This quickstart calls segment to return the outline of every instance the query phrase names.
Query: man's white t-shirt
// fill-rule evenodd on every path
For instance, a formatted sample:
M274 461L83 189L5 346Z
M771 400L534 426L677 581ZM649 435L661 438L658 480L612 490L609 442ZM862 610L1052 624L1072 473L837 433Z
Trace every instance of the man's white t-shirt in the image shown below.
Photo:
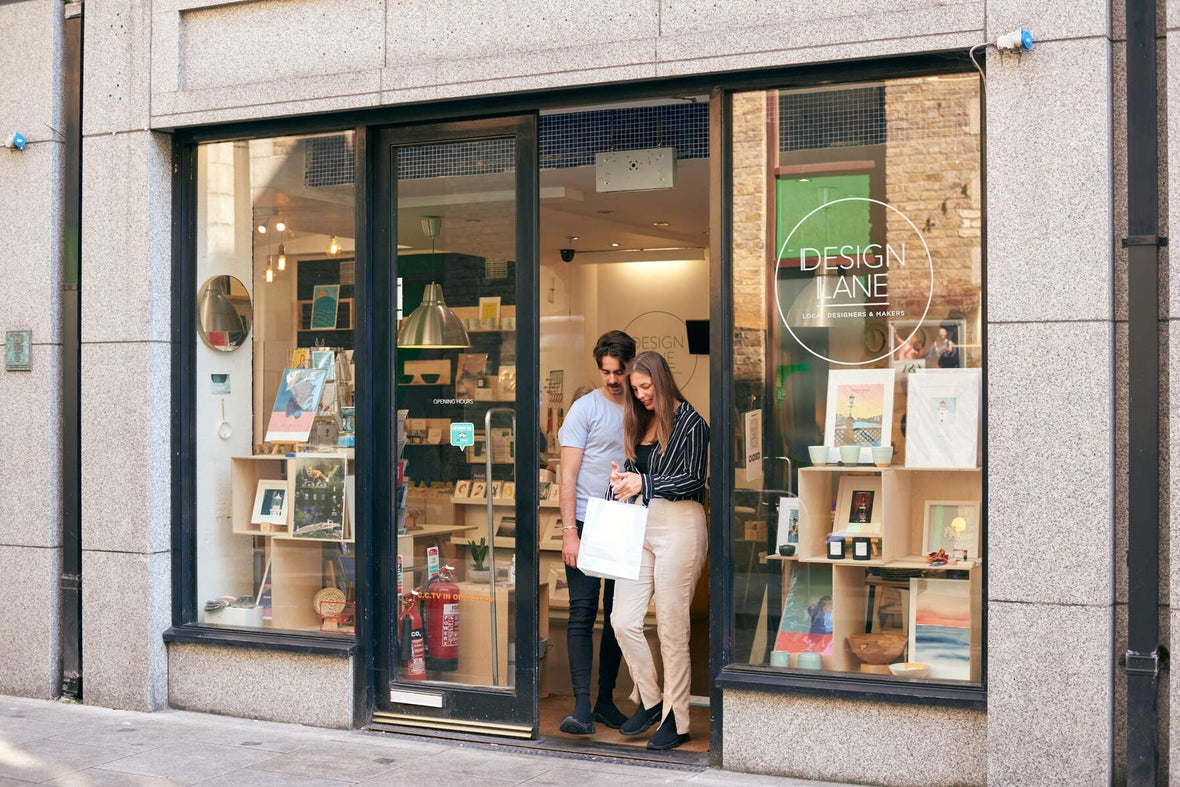
M625 459L623 443L623 406L612 401L599 388L573 402L558 433L559 444L563 447L581 448L583 453L576 484L576 518L580 521L584 520L588 497L604 497L608 487L612 461L622 466Z

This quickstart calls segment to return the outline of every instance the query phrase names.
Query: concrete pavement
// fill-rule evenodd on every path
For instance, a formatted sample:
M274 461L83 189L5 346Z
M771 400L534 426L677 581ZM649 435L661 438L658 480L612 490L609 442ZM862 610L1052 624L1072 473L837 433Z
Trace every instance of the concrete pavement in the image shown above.
M380 732L330 730L172 710L149 713L113 710L71 703L0 696L0 787L44 783L69 787L196 785L211 787L339 787L343 784L394 785L537 785L570 786L673 784L706 786L773 785L817 787L817 782L735 773L705 767L627 764L600 758L579 758L497 744L462 742Z

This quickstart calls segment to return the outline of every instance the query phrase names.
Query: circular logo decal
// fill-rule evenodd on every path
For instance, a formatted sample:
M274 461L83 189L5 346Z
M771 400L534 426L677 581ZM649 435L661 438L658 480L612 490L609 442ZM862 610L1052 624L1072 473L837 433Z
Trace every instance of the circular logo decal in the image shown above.
M806 214L787 235L778 251L775 274L776 283L793 238L806 228L805 235L828 239L828 226L841 224L828 212L842 203L863 202L881 206L904 221L904 228L891 228L887 243L840 243L818 247L801 246L798 250L797 266L803 274L804 289L788 304L784 304L780 288L775 288L775 302L782 324L796 341L812 355L838 365L852 366L873 364L892 355L896 347L873 348L881 354L866 359L852 354L863 352L866 342L856 342L847 357L839 357L840 345L833 345L829 356L811 346L795 329L820 324L835 328L852 327L872 317L913 321L915 333L928 314L933 292L933 261L924 238L914 223L902 212L885 202L865 197L844 197L823 204ZM890 279L896 280L904 275L908 291L920 281L927 293L921 315L910 314L890 301ZM910 339L911 335L898 338L899 345Z
M659 353L666 359L677 385L683 388L690 382L696 372L698 357L688 353L686 326L684 320L669 312L656 310L639 314L628 323L624 330L635 339L637 354L646 351L654 351Z

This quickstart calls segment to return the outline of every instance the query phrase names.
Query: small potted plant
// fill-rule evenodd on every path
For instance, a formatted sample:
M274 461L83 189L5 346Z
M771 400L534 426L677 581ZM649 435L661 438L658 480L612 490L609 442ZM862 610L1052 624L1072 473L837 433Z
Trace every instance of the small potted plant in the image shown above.
M468 545L472 560L469 570L472 581L488 581L490 573L485 563L488 554L489 548L485 537L481 537L477 543L475 540L468 540Z

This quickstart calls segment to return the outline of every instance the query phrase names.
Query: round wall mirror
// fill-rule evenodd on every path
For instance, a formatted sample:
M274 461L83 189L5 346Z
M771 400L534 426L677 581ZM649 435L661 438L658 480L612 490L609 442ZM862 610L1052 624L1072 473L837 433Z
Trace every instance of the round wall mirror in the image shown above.
M244 344L249 334L252 323L252 306L250 296L241 280L229 275L220 275L209 278L199 289L197 301L197 328L199 336L206 346L217 351L230 352Z

